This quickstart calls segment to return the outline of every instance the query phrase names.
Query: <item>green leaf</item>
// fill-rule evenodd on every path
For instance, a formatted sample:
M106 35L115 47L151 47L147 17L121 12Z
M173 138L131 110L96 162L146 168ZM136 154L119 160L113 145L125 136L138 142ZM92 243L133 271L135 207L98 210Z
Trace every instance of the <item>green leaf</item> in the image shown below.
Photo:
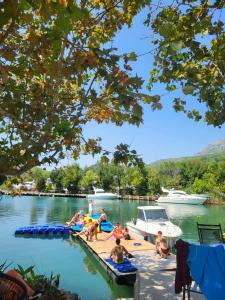
M28 1L24 0L22 0L20 3L20 8L23 10L28 10L32 7Z
M184 93L184 94L189 95L187 94L192 94L195 89L195 87L191 85L186 85L188 86L184 86L182 89Z
M168 91L172 91L176 90L176 86L173 84L168 84L166 87L166 88Z
M100 160L102 164L103 163L105 164L109 163L109 158L106 156L102 156Z
M140 117L142 114L142 107L141 106L137 104L137 106L136 104L133 108L133 112L134 116Z
M184 43L182 41L178 41L176 42L172 42L171 45L172 50L176 51L180 51L184 46Z
M128 57L129 60L132 61L136 61L137 59L137 54L135 52L131 52Z

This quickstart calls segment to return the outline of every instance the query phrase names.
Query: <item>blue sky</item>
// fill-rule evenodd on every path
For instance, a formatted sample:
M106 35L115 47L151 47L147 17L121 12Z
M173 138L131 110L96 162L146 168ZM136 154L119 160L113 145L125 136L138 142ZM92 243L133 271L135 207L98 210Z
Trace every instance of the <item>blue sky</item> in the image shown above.
M139 128L126 124L121 127L117 127L113 125L100 125L93 123L86 126L84 131L85 137L94 137L101 136L103 140L102 143L105 149L113 150L117 144L122 142L129 144L131 148L136 149L143 159L146 164L160 159L186 156L190 156L200 151L209 144L221 139L225 139L225 125L221 129L206 125L203 121L197 122L189 119L182 113L176 113L172 108L172 102L168 96L163 99L164 108L160 111L153 112L149 106L144 106L144 123ZM135 18L132 28L124 28L117 35L112 45L117 47L121 53L134 51L139 54L149 52L152 48L150 41L151 31L142 24L146 14L146 10ZM139 56L138 61L133 63L133 70L145 80L144 87L147 85L150 70L152 66L152 59L151 55ZM82 156L78 162L82 167L91 165L97 161L98 157L92 158L92 156ZM160 94L164 93L159 85L155 91ZM67 164L72 163L68 157L63 164ZM199 108L199 105L192 100L195 107ZM147 91L144 88L143 93ZM200 107L201 110L205 107Z

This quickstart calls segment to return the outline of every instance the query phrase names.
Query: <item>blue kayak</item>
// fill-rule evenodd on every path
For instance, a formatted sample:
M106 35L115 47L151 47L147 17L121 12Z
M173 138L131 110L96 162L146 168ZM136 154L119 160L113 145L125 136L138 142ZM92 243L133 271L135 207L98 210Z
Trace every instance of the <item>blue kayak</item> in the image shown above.
M15 232L16 236L18 234L22 235L25 234L55 234L64 235L69 234L69 228L63 225L57 225L51 224L53 225L39 225L27 226L18 228Z

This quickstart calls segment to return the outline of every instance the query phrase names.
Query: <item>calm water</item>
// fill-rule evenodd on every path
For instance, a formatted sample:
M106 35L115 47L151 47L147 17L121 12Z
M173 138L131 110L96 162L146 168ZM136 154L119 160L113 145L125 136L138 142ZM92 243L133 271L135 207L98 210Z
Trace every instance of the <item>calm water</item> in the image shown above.
M68 239L56 238L52 239L44 238L33 238L15 237L14 234L15 229L21 226L27 226L31 224L64 223L69 220L78 208L87 213L88 207L88 203L86 199L35 197L17 197L3 196L0 201L0 264L6 260L14 266L19 263L25 267L35 265L38 272L48 274L52 273L61 273L61 287L79 294L82 300L99 300L112 299L126 297L132 297L133 291L132 287L119 286L110 280L105 271L100 267L98 262L83 248L81 243L73 241L69 238ZM221 223L225 230L225 206L211 206L207 207L201 206L164 204L164 206L173 222L182 228L183 232L183 238L193 241L197 241L197 237L196 222L203 223ZM101 208L105 208L110 219L114 223L118 221L123 224L131 219L136 217L138 205L146 205L146 202L141 202L123 201L120 200L116 201L101 201L95 202L94 209L98 212Z

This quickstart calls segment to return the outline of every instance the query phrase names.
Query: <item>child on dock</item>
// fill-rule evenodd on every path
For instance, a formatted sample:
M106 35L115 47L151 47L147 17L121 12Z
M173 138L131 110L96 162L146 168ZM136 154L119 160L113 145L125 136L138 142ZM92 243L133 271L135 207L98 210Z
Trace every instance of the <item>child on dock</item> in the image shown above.
M170 249L165 238L163 236L162 231L158 231L156 241L155 240L156 251L160 256L162 258L167 258L167 257L170 253Z
M86 237L87 237L87 242L89 238L89 241L92 241L93 240L93 236L95 236L96 241L97 240L98 224L98 223L92 221L94 220L90 219L89 218L87 229L88 227L88 233Z
M125 227L122 231L123 236L125 240L131 240L131 239L128 229Z

